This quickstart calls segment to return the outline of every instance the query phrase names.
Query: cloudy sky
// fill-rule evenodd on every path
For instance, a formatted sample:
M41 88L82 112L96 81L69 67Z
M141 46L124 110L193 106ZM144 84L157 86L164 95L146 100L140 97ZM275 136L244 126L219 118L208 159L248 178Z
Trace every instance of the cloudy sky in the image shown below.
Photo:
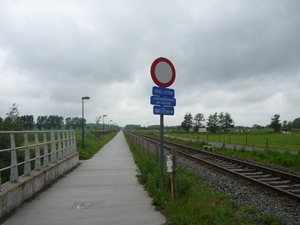
M84 102L85 114L88 123L95 122L96 117L106 114L105 124L111 120L121 126L128 124L139 124L143 126L159 124L159 116L153 114L153 106L149 104L154 84L150 74L150 66L157 57L167 57L173 64L176 70L176 80L170 88L174 89L177 102L174 116L164 116L165 126L180 125L186 112L194 114L201 113L207 118L214 113L229 112L236 125L252 126L254 124L264 125L269 124L273 115L280 114L280 120L292 121L300 116L300 0L254 0L248 1L234 0L220 1L210 0L150 0L84 0L53 0L49 1L31 0L1 0L0 5L0 117L4 117L14 102L19 106L20 115L34 115L35 120L40 115L57 115L65 117L81 117L82 97L87 95L91 99Z

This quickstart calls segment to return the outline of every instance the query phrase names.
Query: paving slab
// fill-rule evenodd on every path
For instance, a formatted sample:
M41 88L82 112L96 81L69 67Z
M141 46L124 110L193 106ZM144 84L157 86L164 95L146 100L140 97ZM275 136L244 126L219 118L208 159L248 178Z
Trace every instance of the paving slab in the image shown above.
M71 225L80 225L84 224L95 225L116 225L120 224L125 225L160 225L166 223L166 218L151 205L151 199L148 194L144 189L142 185L138 184L136 177L136 166L122 131L121 131L92 158L83 162L79 167L65 177L61 179L50 188L42 193L37 197L20 208L8 219L4 223L4 225Z

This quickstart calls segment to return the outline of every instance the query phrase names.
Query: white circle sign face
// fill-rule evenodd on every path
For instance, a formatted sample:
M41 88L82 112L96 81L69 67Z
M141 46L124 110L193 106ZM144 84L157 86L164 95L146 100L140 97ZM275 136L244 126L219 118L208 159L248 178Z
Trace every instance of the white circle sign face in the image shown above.
M160 62L156 65L155 69L155 73L156 77L160 82L164 83L168 83L172 78L172 70L170 66L165 62Z
M168 59L161 57L159 58L157 58L152 64L150 70L151 75L152 79L156 85L157 84L160 87L164 87L164 88L168 87L173 84L176 74L175 69L172 63Z

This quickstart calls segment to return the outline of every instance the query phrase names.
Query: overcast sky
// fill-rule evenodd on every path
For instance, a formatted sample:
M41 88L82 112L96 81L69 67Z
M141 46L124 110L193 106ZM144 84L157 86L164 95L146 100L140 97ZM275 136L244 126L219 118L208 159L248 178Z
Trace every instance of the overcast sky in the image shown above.
M233 0L206 1L196 0L153 0L149 1L137 0L76 0L22 1L0 0L0 117L4 118L14 102L19 106L20 115L34 115L35 122L39 115L57 115L65 117L81 117L82 97L89 96L90 100L84 101L85 117L88 123L93 123L97 117L106 114L105 123L112 121L120 126L128 124L139 124L143 126L159 124L159 115L153 115L153 106L149 104L154 84L150 74L150 66L156 58L165 57L172 62L176 70L176 80L169 88L174 89L177 103L174 116L164 116L165 126L181 125L185 113L189 112L193 114L202 113L207 120L210 114L225 112L230 114L236 125L252 126L254 124L265 125L270 123L273 116L280 113L280 120L292 121L300 116L300 0L253 0L249 1Z

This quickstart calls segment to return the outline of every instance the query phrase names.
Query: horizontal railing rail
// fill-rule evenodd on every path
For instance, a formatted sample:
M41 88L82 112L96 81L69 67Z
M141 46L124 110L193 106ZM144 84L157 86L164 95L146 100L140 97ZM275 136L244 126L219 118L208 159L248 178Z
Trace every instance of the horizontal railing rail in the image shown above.
M12 183L19 182L19 174L26 176L31 176L32 170L39 171L51 164L54 164L63 159L76 152L76 141L75 132L72 130L53 130L49 131L0 131L0 191L3 191L2 183L10 182Z

